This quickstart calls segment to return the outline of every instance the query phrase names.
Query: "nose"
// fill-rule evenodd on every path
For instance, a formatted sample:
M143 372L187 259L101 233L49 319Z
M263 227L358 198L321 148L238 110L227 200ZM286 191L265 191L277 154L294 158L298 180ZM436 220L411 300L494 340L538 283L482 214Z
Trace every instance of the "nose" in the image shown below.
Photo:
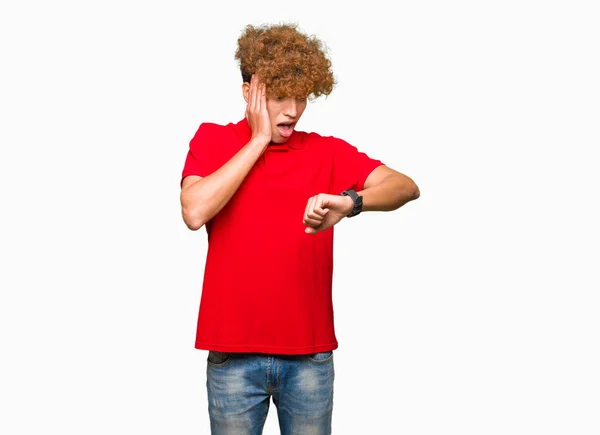
M288 116L294 118L297 116L297 109L296 100L293 98L289 98L286 105L285 105L283 114Z

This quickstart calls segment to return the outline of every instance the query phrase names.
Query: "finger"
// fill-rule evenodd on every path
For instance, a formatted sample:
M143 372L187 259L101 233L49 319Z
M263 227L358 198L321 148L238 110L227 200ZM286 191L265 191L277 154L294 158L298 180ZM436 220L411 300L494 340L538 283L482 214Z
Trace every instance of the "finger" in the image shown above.
M305 221L308 226L315 227L319 226L323 223L324 217L316 213L316 210L319 210L319 213L323 213L323 211L317 208L318 201L318 197L314 197L314 199L311 203L309 208L307 214Z
M260 112L265 112L266 114L266 85L267 84L263 83L261 85L260 99L259 97L260 105Z
M309 212L306 219L305 220L313 224L315 223L320 224L323 220L324 218L309 211Z
M328 207L330 204L327 196L325 195L320 195L316 197L318 198L317 203L315 207L315 210L319 210L323 212L323 213L327 213L329 211L329 207Z
M307 218L305 219L304 220L304 225L306 225L310 227L317 227L323 223L323 219L317 219Z
M254 109L256 113L260 113L261 89L262 85L260 81L260 79L257 75L255 84L254 103Z
M306 204L305 209L303 216L303 223L306 224L306 220L307 218L310 205L312 198L309 198Z
M318 219L322 219L327 215L328 209L318 208L320 207L315 207L311 210L309 210L308 216L309 218Z
M307 223L308 215L309 212L312 208L312 204L314 203L315 199L315 197L311 197L307 202L303 218L303 222L306 224Z
M255 104L256 113L259 114L261 113L261 109L262 89L262 84L259 82L256 87L256 91Z
M254 94L253 88L254 82L254 75L252 75L250 82L248 98L246 109L247 113L250 113L253 102L253 98L254 98L253 94Z
M246 115L249 115L251 106L252 105L253 95L253 86L254 76L252 76L250 81L248 97L246 108Z
M249 104L249 108L251 113L254 113L256 105L256 85L257 79L256 74L253 74L252 76L250 90Z
M262 82L260 90L261 88L261 90L259 98L260 104L260 112L264 112L265 115L267 113L266 96L266 84Z
M328 209L322 208L325 203L324 197L322 195L318 195L315 197L315 201L308 213L308 217L312 219L321 220L327 215Z

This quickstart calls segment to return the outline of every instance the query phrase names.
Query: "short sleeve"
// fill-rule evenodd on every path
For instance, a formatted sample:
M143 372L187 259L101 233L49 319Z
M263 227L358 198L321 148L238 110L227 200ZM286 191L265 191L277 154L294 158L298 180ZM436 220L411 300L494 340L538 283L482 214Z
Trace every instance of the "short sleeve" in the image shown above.
M371 172L377 167L384 164L382 161L370 157L365 153L359 151L356 147L341 139L337 138L332 138L333 142L332 189L332 193L339 193L344 190L351 189L358 191L363 190L365 181Z
M212 172L215 161L215 156L209 127L206 123L202 123L189 144L189 148L182 173L180 185L181 185L185 176L194 175L205 177Z

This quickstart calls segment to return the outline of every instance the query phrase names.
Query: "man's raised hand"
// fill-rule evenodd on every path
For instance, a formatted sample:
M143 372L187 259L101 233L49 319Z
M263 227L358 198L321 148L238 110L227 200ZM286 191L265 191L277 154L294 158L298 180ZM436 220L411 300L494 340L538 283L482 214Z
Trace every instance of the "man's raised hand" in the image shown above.
M266 85L260 81L259 77L254 73L251 78L249 93L245 116L252 131L252 139L256 139L265 142L266 146L271 140L271 125L267 109L266 100Z
M304 215L303 222L307 227L304 231L309 234L314 234L329 228L336 224L342 219L352 212L353 206L353 202L351 198L347 196L334 195L321 193L308 199Z

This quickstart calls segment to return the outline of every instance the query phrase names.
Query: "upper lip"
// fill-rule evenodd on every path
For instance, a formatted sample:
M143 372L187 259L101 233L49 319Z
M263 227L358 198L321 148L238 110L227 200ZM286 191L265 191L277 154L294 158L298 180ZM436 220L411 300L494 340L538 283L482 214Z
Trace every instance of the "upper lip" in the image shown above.
M284 121L286 122L282 122L277 125L285 124L294 125L295 123L295 121Z

